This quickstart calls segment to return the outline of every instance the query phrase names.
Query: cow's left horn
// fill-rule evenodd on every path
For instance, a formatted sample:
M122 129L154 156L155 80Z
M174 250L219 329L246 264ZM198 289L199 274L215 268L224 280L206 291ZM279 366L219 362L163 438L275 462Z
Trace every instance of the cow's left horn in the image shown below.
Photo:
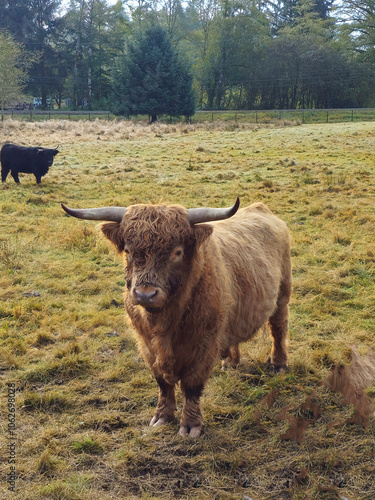
M106 221L121 222L122 219L127 210L126 207L105 207L101 208L81 209L72 209L68 207L61 203L62 208L70 215L74 217L83 219L92 220Z
M197 208L187 209L189 217L189 220L191 225L204 222L216 221L226 219L232 217L237 211L239 207L240 203L239 197L236 201L232 207L226 208Z

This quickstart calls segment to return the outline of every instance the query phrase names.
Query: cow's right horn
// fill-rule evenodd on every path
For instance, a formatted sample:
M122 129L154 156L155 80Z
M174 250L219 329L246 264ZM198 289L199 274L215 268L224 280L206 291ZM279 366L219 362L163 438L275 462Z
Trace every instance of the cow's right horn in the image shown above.
M70 215L74 217L84 219L91 220L106 221L121 222L122 219L127 210L126 207L108 207L85 209L72 209L68 207L61 203L62 208Z
M191 225L204 222L218 221L232 217L237 211L239 207L240 201L238 197L236 201L232 207L226 208L195 208L187 209L189 216L189 221Z

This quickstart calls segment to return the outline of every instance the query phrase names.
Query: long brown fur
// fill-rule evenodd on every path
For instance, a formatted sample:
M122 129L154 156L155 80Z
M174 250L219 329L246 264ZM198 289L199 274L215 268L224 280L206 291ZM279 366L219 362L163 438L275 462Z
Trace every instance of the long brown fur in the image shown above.
M288 307L292 286L289 232L285 224L260 202L240 210L231 219L191 226L185 208L180 206L135 205L129 208L121 223L105 223L102 227L104 234L116 245L118 250L127 252L126 269L127 289L125 293L125 306L138 335L141 353L150 366L160 387L159 402L150 425L160 425L173 419L175 410L175 385L180 381L184 399L180 430L181 435L199 436L203 424L200 397L215 362L220 356L235 364L239 362L238 344L252 338L260 328L269 321L273 340L271 361L277 371L286 367L287 358ZM149 308L137 305L134 298L137 288L147 291L157 286L159 303L157 308Z

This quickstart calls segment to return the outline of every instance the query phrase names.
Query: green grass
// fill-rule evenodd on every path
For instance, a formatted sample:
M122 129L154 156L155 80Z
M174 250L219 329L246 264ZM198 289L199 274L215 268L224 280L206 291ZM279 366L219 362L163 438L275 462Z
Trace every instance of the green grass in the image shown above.
M370 414L375 392L374 356L369 349L375 350L375 168L373 158L375 125L370 122L290 126L259 126L231 121L202 124L161 124L149 126L127 122L71 122L65 121L33 123L6 121L1 141L61 148L54 165L38 187L31 175L23 175L19 187L10 178L0 188L0 423L7 430L7 383L16 384L17 472L16 493L7 491L6 476L9 470L6 433L0 432L0 497L13 500L142 498L147 499L294 499L372 499L375 489L375 421ZM276 376L266 368L271 344L267 332L260 332L256 340L242 346L242 362L238 369L222 372L217 364L203 396L205 427L200 440L177 437L178 420L158 429L147 428L157 401L157 385L137 351L136 340L121 305L124 276L121 260L101 235L96 224L66 217L59 204L77 207L178 201L186 206L230 206L239 195L243 206L261 200L289 224L293 239L294 290L290 309L289 370ZM352 346L356 344L360 358L350 377L358 382L359 401L326 381L334 366L350 366ZM178 393L179 412L182 401Z

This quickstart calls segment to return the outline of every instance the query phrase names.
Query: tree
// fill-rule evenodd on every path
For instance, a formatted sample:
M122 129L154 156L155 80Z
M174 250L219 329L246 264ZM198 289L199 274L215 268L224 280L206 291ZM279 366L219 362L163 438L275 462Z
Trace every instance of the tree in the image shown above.
M363 60L370 62L371 64L375 64L375 0L343 0L338 9L342 16L343 26L344 31L349 32L356 50Z
M107 103L111 90L110 71L118 54L122 52L127 31L128 22L124 14L121 2L109 7L107 0L71 0L70 10L66 13L63 19L60 45L66 58L66 63L69 70L69 76L66 87L67 93L72 99L75 109L87 104L89 109L102 107L107 108Z
M4 119L4 109L15 101L22 99L23 89L27 82L28 78L28 71L34 60L32 56L25 51L22 44L16 42L10 34L3 32L0 36L0 105L2 120Z
M47 106L52 98L60 108L64 98L70 98L74 108L108 109L111 101L116 112L127 114L147 113L155 120L159 114L188 115L194 111L193 87L199 108L233 109L342 106L372 106L375 98L375 0L242 0L135 0L131 2L102 0L0 0L0 32L6 31L31 54L39 54L30 67L25 92L42 98L42 105Z
M169 36L163 28L155 25L137 33L133 41L129 43L124 57L120 59L118 67L114 76L113 95L113 109L118 114L131 115L146 114L150 116L152 122L156 121L158 116L162 115L191 117L194 113L194 98L192 88L192 77L185 62L181 58L178 53L173 47Z
M297 108L319 108L359 106L364 102L369 91L364 92L363 84L358 89L358 82L363 78L364 68L344 51L333 29L331 20L323 20L314 7L314 3L309 0L300 0L296 13L297 15L293 23L283 26L273 40L266 55L267 64L259 75L263 83L260 94L260 107L274 109Z
M222 0L218 2L199 2L195 1L190 4L189 9L196 14L198 28L195 32L195 37L191 37L192 43L196 48L196 62L194 67L199 95L199 106L216 109L234 107L238 109L246 106L249 94L257 92L254 83L256 74L264 63L263 55L270 36L269 24L264 14L254 6L252 0Z
M288 25L291 26L296 23L300 17L304 15L303 11L307 8L304 4L306 4L305 0L276 0L276 2L268 2L268 9L271 18L274 31L276 32L280 29ZM330 19L330 13L333 7L334 0L309 0L309 10L317 15L317 18L325 20Z
M54 48L54 39L56 32L56 18L61 0L3 0L0 10L0 26L5 29L13 35L16 41L22 43L27 50L31 53L38 54L34 66L30 68L30 77L27 90L31 93L42 98L42 106L46 108L47 102L47 96L56 79L56 56Z

